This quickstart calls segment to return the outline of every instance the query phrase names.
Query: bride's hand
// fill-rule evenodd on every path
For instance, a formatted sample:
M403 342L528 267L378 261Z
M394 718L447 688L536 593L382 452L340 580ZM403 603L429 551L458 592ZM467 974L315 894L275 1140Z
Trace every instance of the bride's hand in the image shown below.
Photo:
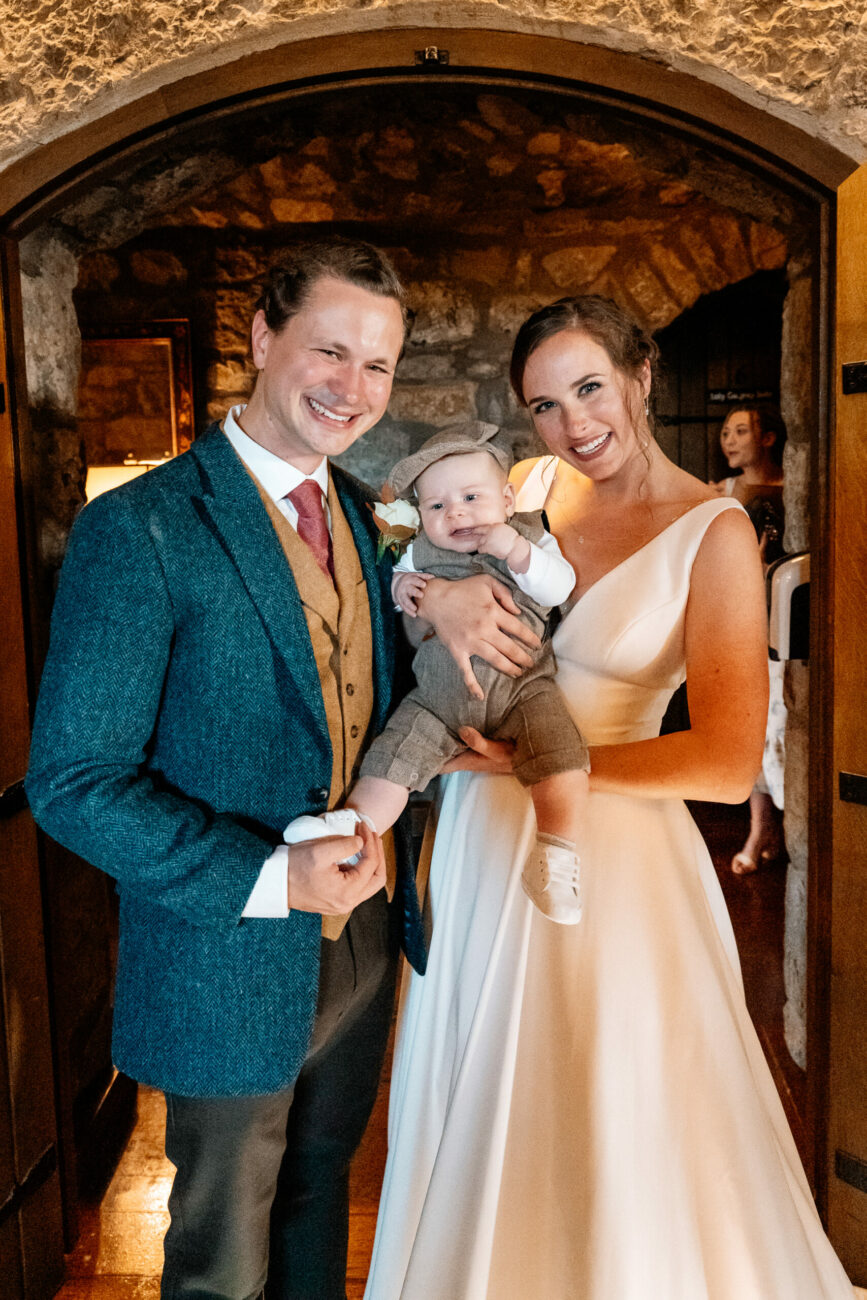
M534 632L520 620L520 611L507 586L485 573L455 581L431 578L418 601L418 610L424 620L433 625L436 634L455 660L471 695L480 700L485 697L473 673L471 658L475 654L500 672L516 677L534 661L523 646L537 649L541 642Z
M491 774L511 774L514 746L509 742L489 740L472 727L464 727L459 730L459 735L468 748L448 762L442 769L443 773L465 770L484 772Z

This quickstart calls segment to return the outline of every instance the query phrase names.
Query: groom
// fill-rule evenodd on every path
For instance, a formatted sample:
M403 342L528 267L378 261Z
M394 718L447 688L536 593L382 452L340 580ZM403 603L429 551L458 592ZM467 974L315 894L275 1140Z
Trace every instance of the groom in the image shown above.
M52 836L118 880L120 931L113 1048L120 1069L167 1094L166 1152L176 1167L161 1294L165 1297L252 1299L328 1300L345 1295L348 1165L370 1114L389 1028L398 940L418 971L426 961L417 900L405 850L389 870L380 839L370 832L285 846L282 831L295 816L336 808L353 782L365 740L380 731L395 701L396 648L388 565L376 567L376 534L362 485L327 462L375 425L386 409L406 330L403 291L389 260L368 244L328 241L298 247L273 274L252 324L252 353L258 374L251 400L208 429L188 453L90 504L75 524L60 586L35 724L27 790L35 817Z

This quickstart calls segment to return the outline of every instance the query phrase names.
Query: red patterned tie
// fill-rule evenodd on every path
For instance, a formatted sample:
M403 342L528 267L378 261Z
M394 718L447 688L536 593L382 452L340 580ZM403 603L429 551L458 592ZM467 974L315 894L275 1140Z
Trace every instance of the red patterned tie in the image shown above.
M314 557L322 570L333 582L334 578L332 543L325 514L321 489L317 481L307 478L286 496L298 513L297 531L299 536L310 548Z

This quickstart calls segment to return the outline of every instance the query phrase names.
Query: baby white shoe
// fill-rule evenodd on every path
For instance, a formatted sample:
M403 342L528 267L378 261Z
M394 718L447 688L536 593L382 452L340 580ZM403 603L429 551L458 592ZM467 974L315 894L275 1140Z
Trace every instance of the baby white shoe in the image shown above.
M522 873L522 887L535 906L547 917L558 924L571 925L579 923L582 915L580 888L580 859L574 847L566 847L565 842L550 836L539 834L529 854Z
M375 831L373 823L369 817L350 808L345 808L318 815L302 815L292 821L285 830L283 836L284 842L290 845L320 838L355 835L360 822L365 822L369 828ZM346 864L353 865L361 855L357 854L344 860Z

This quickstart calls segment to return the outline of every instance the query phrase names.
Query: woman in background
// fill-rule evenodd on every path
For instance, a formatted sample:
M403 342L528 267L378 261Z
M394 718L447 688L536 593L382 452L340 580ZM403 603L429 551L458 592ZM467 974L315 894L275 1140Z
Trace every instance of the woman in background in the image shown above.
M778 411L765 403L738 407L730 411L723 424L720 437L722 451L735 473L713 485L721 495L732 497L745 507L756 531L763 563L766 568L783 554L784 517L782 455L786 437L786 427ZM779 860L785 853L781 814L784 804L784 739L786 712L783 696L783 664L769 659L770 697L762 769L749 799L750 825L746 842L732 860L731 868L735 875L754 873L760 864Z

